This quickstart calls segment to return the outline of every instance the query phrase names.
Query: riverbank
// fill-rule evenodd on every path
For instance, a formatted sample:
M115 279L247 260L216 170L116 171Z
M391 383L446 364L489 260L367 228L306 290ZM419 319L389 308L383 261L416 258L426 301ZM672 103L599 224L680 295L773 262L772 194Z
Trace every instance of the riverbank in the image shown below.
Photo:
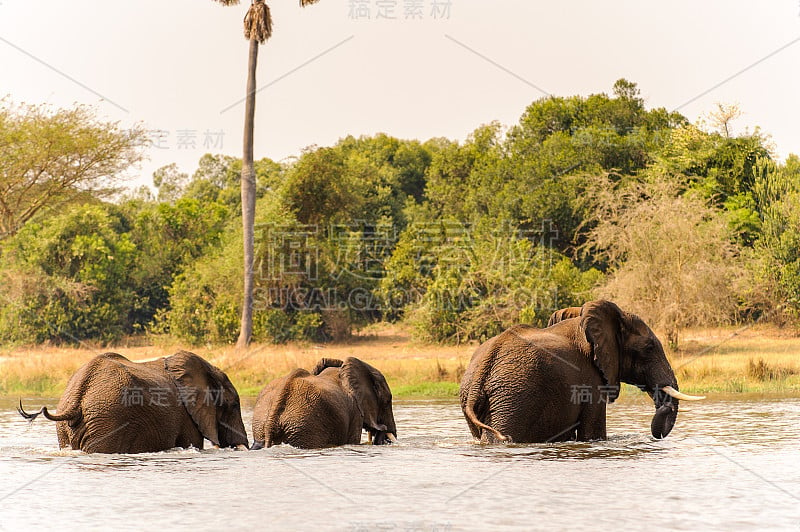
M298 367L310 369L323 357L343 359L350 356L365 360L384 372L395 397L457 397L461 375L477 345L445 346L419 344L412 341L408 332L399 327L382 325L369 328L346 343L318 345L310 344L254 345L246 350L238 350L231 346L213 347L193 347L158 339L151 345L125 345L108 348L86 346L74 349L43 346L0 350L0 395L59 396L71 375L83 364L97 354L109 351L118 352L134 361L169 355L180 349L188 349L204 357L225 371L243 396L255 396L266 383ZM682 391L710 395L719 394L758 393L800 396L800 331L766 326L694 330L683 333L681 349L668 354Z

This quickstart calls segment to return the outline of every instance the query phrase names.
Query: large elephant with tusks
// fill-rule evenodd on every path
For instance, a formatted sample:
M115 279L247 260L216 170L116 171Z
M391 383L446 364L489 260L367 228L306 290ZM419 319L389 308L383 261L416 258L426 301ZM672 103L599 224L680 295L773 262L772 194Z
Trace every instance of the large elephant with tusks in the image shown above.
M677 381L660 342L651 329L638 317L622 310L613 302L600 300L556 312L545 330L523 325L514 326L477 347L463 376L460 391L461 407L473 436L485 442L510 441L524 443L575 440L586 441L606 438L606 406L618 397L620 382L631 384L650 394L656 410L651 423L651 433L656 439L667 436L675 424L680 400L703 399L678 392Z

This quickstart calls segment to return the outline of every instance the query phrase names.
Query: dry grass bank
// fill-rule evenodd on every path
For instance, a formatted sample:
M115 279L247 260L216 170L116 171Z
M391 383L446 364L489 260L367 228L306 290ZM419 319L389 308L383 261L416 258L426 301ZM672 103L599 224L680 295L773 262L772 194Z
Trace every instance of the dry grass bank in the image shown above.
M310 369L322 358L338 358L357 357L375 366L383 372L396 396L456 396L461 374L474 349L474 345L450 346L421 345L411 341L409 334L400 328L383 326L370 328L346 344L323 344L291 343L283 345L257 344L243 351L232 346L212 347L194 347L181 344L160 342L147 346L133 346L62 348L41 346L0 350L0 395L19 394L49 396L57 396L61 394L69 378L79 367L98 354L109 351L119 353L134 361L170 355L180 349L186 349L197 353L225 371L242 395L255 396L266 383L298 367Z
M707 393L721 392L726 393L748 392L753 393L783 393L800 395L800 330L768 326L697 330L684 333L681 350L670 354L670 359L682 389Z
M76 349L47 347L20 348L0 351L0 394L59 396L71 375L84 363L97 354L107 351L119 352L134 361L168 355L182 348L194 351L226 371L242 395L253 396L269 381L297 367L312 368L320 358L343 358L354 356L373 364L383 372L397 397L420 396L456 396L461 375L476 345L444 346L416 344L402 328L391 326L371 327L347 344L315 345L311 344L255 345L243 352L229 346L210 348L160 343L150 346ZM788 395L800 395L800 331L761 326L752 328L695 330L684 332L682 349L669 355L682 390L695 393L778 393Z

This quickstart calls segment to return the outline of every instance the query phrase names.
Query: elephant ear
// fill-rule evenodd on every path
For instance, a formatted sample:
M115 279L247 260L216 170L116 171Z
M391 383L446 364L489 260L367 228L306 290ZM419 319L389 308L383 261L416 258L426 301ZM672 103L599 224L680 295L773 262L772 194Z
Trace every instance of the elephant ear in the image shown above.
M184 406L202 435L214 445L220 446L217 418L217 409L227 401L225 385L218 377L219 370L197 355L186 351L181 351L165 359L165 367L167 372L173 379L178 389L180 403Z
M582 307L569 307L567 308L561 309L553 313L550 317L547 326L549 327L564 320L573 318L581 316Z
M343 361L338 359L322 358L313 369L311 373L313 375L319 375L323 371L328 368L333 367L341 368L343 364Z
M384 377L378 370L358 359L350 356L343 363L340 370L340 380L344 389L353 397L362 415L364 425L378 431L386 431L387 427L377 421L378 413L382 404L391 401L391 396Z
M592 348L592 355L594 364L599 370L607 389L609 402L615 401L619 394L619 361L622 342L621 337L624 317L622 312L617 305L609 301L601 300L587 303L582 307L580 326Z

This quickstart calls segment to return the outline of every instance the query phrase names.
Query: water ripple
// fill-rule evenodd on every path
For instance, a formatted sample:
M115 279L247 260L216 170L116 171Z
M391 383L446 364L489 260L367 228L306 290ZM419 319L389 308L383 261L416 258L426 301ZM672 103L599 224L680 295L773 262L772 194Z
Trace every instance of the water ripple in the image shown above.
M706 401L681 410L676 427L668 438L656 441L648 434L652 405L632 403L609 407L608 441L482 445L470 436L458 404L452 401L397 401L395 408L400 444L380 447L363 445L306 451L283 445L254 452L184 449L137 455L92 455L58 448L54 424L38 420L30 426L14 412L15 399L0 400L0 530L48 528L57 520L67 529L101 528L106 522L118 529L169 528L242 528L262 525L270 529L363 530L507 530L512 529L619 528L620 524L653 525L672 530L797 528L800 479L800 399ZM248 429L253 412L248 406L243 415Z

